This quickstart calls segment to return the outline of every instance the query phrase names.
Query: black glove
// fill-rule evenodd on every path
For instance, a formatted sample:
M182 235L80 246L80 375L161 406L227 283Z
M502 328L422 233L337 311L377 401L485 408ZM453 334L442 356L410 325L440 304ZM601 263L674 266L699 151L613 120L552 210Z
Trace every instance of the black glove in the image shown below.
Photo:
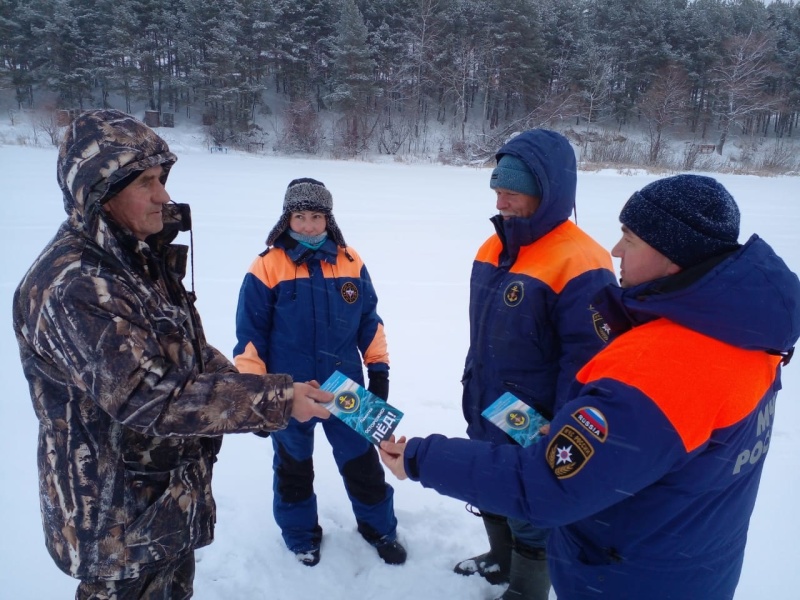
M253 432L256 436L264 438L268 438L270 436L270 432L265 430L258 430Z
M385 401L388 400L389 384L388 371L372 370L368 369L368 380L369 378L368 391Z

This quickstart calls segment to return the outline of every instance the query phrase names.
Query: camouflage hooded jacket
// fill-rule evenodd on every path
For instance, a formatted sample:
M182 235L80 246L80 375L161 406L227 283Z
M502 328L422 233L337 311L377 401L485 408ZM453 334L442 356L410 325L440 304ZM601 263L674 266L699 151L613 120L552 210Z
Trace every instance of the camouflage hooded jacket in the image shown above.
M103 110L84 113L70 127L58 157L58 177L68 218L22 280L14 295L13 318L23 366L40 426L38 460L41 508L47 548L61 570L79 579L118 579L136 577L160 566L159 561L176 557L212 541L215 507L211 492L211 470L221 433L282 429L291 415L292 380L284 375L240 375L218 351L206 343L197 313L181 282L188 248L170 244L180 230L188 226L188 207L167 204L164 230L143 243L105 217L100 203L138 172L162 164L165 178L176 158L161 138L138 121L120 112Z

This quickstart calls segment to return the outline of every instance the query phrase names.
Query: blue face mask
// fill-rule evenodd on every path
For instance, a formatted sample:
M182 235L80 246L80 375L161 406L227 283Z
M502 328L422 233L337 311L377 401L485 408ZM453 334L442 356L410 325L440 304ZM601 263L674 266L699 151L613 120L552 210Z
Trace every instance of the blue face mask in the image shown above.
M313 250L319 249L325 242L328 236L327 229L320 234L315 236L310 236L299 233L292 230L287 231L292 238L301 244Z

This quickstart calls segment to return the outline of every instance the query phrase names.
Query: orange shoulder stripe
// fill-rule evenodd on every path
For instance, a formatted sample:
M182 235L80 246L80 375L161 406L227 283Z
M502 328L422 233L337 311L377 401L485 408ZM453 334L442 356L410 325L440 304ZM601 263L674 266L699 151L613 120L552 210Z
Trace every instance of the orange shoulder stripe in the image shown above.
M475 258L476 261L488 263L497 266L499 261L499 255L502 249L502 244L499 237L495 234L485 241L483 245L479 249Z
M360 277L361 270L364 264L359 254L353 249L349 247L347 249L347 253L353 258L352 262L345 254L345 249L340 247L338 250L336 269L336 276L341 277L345 277L356 278Z
M282 249L272 249L266 255L256 257L250 267L249 272L256 277L266 286L271 289L286 280L306 278L309 276L307 267L304 265L297 266L291 261Z
M541 281L550 287L555 293L560 293L570 281L588 271L599 269L605 269L614 272L610 254L572 222L568 220L563 223L534 243L522 248L511 272L521 273ZM489 263L497 266L502 246L500 239L495 235L485 242L476 255L476 261Z
M663 319L659 319L633 329L613 341L578 372L577 379L584 384L601 379L610 378L639 389L658 406L677 431L687 451L692 451L708 440L713 430L733 425L752 412L774 381L781 358L762 351L740 349Z
M257 278L266 286L271 289L280 283L287 280L309 278L309 273L306 265L296 265L281 248L273 248L266 255L256 257L248 271ZM342 277L359 278L363 262L359 255L351 248L346 249L353 259L346 258L343 247L338 249L337 265L333 266L325 262L322 267L326 277Z

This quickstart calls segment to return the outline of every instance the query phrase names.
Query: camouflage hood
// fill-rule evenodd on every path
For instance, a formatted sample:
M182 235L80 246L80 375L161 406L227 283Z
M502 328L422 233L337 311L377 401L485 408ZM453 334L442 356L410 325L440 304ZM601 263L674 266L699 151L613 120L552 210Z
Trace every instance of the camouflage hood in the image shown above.
M101 213L100 206L144 170L159 165L163 166L166 176L177 158L169 149L167 143L149 128L135 118L116 110L101 109L83 112L69 126L59 151L57 170L58 181L63 193L64 208L74 226L91 230L95 229L97 216Z
M212 541L216 511L211 488L212 465L223 433L284 429L291 416L294 384L288 375L247 375L238 373L224 355L207 343L192 295L182 284L188 248L168 241L189 224L188 206L170 203L164 205L164 229L143 241L105 217L101 205L141 170L161 164L166 170L176 160L159 137L136 120L116 111L94 111L81 115L69 129L58 160L58 172L68 218L35 261L15 292L13 320L23 370L30 386L32 404L39 421L38 459L40 502L46 547L61 570L78 579L128 579L154 572L170 561Z

